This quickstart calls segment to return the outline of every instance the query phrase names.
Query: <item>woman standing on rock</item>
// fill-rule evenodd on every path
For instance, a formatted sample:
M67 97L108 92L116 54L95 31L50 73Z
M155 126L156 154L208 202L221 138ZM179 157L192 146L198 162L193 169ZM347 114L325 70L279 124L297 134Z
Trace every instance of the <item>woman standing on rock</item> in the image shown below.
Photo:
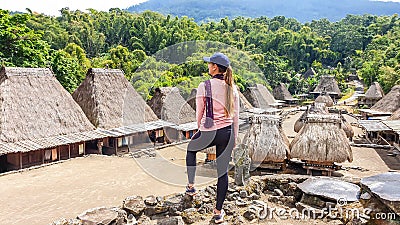
M238 92L234 84L230 62L227 56L221 53L216 53L210 57L204 57L204 61L208 62L209 73L213 78L204 82L198 86L196 98L196 117L199 130L192 138L188 145L187 150L186 160L188 179L188 184L186 188L186 194L191 195L195 195L194 181L196 168L196 153L204 149L212 146L216 146L218 180L217 185L216 208L214 209L215 223L220 223L224 222L225 211L222 208L226 195L228 187L228 167L232 152L238 133L239 103L239 97Z

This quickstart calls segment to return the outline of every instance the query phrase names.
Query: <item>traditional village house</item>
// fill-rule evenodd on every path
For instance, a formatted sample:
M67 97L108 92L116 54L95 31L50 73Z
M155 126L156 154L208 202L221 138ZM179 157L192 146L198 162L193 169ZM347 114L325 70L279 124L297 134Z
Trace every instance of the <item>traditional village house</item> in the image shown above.
M374 82L369 88L365 94L360 96L359 97L358 105L360 106L364 105L370 107L377 103L378 101L384 97L384 92L379 83L378 82Z
M363 129L366 135L366 138L369 143L388 145L386 144L392 145L400 151L400 108L394 112L387 120L359 120L359 124Z
M290 150L291 158L297 158L305 161L306 165L319 165L332 166L336 163L341 163L347 160L350 162L353 160L352 151L348 140L344 131L341 127L342 121L338 115L309 114L306 118L304 127L300 131L291 143L290 146ZM309 167L304 167L308 169Z
M315 99L315 103L324 103L327 107L331 107L335 104L334 103L331 97L325 92L322 92L324 93L320 93L322 94L320 95Z
M382 137L385 132L389 132L392 130L380 121L378 120L359 120L358 123L362 128L365 134L365 138L369 144L385 144L386 141Z
M391 131L385 131L383 135L383 137L386 141L388 143L392 145L399 151L400 151L400 120L384 120L386 121L381 121L383 124L387 126L390 130Z
M293 97L290 93L285 85L286 84L280 83L279 85L275 87L273 91L273 97L274 95L275 99L282 100L284 101L286 105L293 105L298 103L299 99Z
M253 109L254 107L252 105L243 94L240 90L241 89L237 88L238 90L239 97L240 101L240 112L242 112Z
M326 106L326 99L330 98L329 96L326 98L322 98L314 103L314 105L308 106L307 109L294 124L294 131L298 133L304 127L306 119L309 114L322 115L336 115L334 114L329 114L329 112ZM338 116L339 116L341 120L341 124L340 128L344 130L347 137L348 137L351 141L354 135L354 132L351 125L347 122L343 116L343 115L339 114Z
M163 127L167 125L158 119L154 113L125 77L123 71L118 69L107 69L91 68L88 71L85 79L72 95L75 100L80 106L90 121L94 126L108 131L109 137L104 141L102 149L105 154L117 154L117 151L127 151L131 146L149 142L149 132L162 133Z
M400 108L398 109L390 116L388 120L400 120Z
M98 153L97 143L107 136L96 130L87 118L79 106L57 80L51 70L46 68L19 68L3 67L0 72L0 90L2 110L0 114L1 119L0 134L0 169L2 172L16 169L20 169L55 161L67 159L90 153Z
M250 127L242 143L248 149L251 161L253 167L263 166L267 166L267 167L279 165L281 166L285 164L285 160L290 157L289 146L289 141L287 137L284 133L282 127L282 119L280 116L272 115L254 115L249 118L250 123Z
M328 110L325 104L326 103L314 103L313 105L307 106L307 108L306 110L299 118L295 123L294 126L294 130L297 134L303 127L308 114L320 114L325 115L329 114Z
M386 95L372 107L370 108L373 110L387 112L393 113L394 112L398 109L400 108L400 85L395 85L397 86L392 87L391 91Z
M359 109L359 110L361 114L364 119L375 119L379 120L386 119L392 115L396 110L400 108L400 85L395 85L397 86L392 87L391 91L384 96L384 97L371 107L371 109Z
M313 92L309 92L314 95L314 99L315 98L320 95L321 95L321 93L325 92L329 95L335 100L339 99L341 95L341 92L336 81L334 76L333 76L323 75L325 76L321 76L320 81L316 88L315 88Z
M312 78L316 76L316 73L312 67L310 68L303 74L303 78L305 79Z
M248 87L244 93L243 93L246 98L251 104L253 106L257 108L265 109L273 107L278 108L283 106L283 101L279 101L275 100L274 96L272 95L268 89L268 88L261 84L257 84L253 87Z
M197 88L194 88L192 89L190 94L186 100L188 104L192 107L193 110L196 110L196 102Z
M170 127L165 130L168 141L178 141L184 139L184 138L189 139L198 129L196 120L195 111L185 100L181 95L177 87L161 87L155 89L153 97L149 100L148 104L155 113L159 119L164 120L171 123L175 125L175 126Z

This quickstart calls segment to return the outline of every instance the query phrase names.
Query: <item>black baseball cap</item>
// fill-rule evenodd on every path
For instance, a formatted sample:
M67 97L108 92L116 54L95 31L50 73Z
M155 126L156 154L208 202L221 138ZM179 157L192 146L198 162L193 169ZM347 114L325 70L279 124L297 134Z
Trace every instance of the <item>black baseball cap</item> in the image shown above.
M205 62L209 62L217 64L225 67L229 67L230 65L230 61L227 56L222 53L218 52L216 53L210 57L203 57L203 59Z

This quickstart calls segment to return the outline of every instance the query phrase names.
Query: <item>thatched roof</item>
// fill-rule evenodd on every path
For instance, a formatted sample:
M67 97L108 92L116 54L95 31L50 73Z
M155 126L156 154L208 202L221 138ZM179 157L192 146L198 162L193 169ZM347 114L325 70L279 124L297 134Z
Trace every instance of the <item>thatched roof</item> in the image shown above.
M196 110L196 102L197 88L193 88L191 91L190 95L189 96L186 101L187 101L187 103L191 106L193 110Z
M303 77L306 79L312 77L310 78L315 77L316 73L313 68L308 69L304 74Z
M3 67L0 72L0 100L1 110L0 117L1 121L0 132L0 141L5 142L13 142L25 140L31 140L94 130L94 126L89 121L79 106L57 80L52 72L46 68L17 68Z
M323 115L330 115L327 108L326 109L325 103L316 103L314 104L307 108L307 109L294 124L294 131L297 133L304 127L307 117L310 114ZM349 138L354 136L354 132L352 127L340 113L341 123L341 127L345 132L347 137Z
M325 115L309 114L305 121L305 125L297 135L290 145L291 153L291 157L309 161L324 162L336 162L341 163L347 160L351 162L353 158L352 151L343 129L341 129L341 120L338 116L332 115Z
M379 100L380 99L384 96L384 92L379 83L378 82L374 82L369 88L365 94L365 99Z
M325 115L329 114L328 109L327 109L325 104L323 103L314 103L316 104L307 107L307 109L299 118L295 123L294 126L294 130L297 134L303 127L308 114L321 114Z
M248 87L247 89L244 93L244 95L249 102L255 107L259 108L263 108L263 109L271 107L270 105L275 104L276 102L275 98L273 96L265 86L261 84L256 84L256 86L254 87Z
M237 87L238 92L239 96L240 104L240 112L245 112L243 111L249 110L253 108L252 104L248 101L246 97L241 93L239 88Z
M327 93L319 95L315 100L315 103L326 103L324 104L328 107L332 107L334 104L334 103L332 99Z
M288 90L285 85L286 84L280 83L279 85L275 87L273 91L273 96L276 98L274 99L290 101L293 100L298 100L294 98L293 97Z
M147 104L153 109L155 113L160 119L176 124L182 124L196 121L195 114L195 110L193 110L191 106L187 103L181 95L178 88L174 87L162 87L160 88L156 88L153 96Z
M337 82L333 76L329 76L325 75L326 76L322 76L319 83L315 89L314 92L319 93L326 92L329 94L334 94L341 95L341 92L338 86Z
M289 141L283 131L280 117L272 115L254 115L249 118L251 124L249 130L246 135L242 143L249 149L249 153L253 163L271 162L281 162L289 156Z
M153 112L143 99L134 89L130 82L126 79L122 70L114 69L103 69L93 68L88 70L85 80L81 84L72 95L75 100L81 107L92 124L99 128L109 129L158 120L157 116Z
M400 108L394 112L388 120L400 120Z
M398 109L400 108L400 85L395 85L397 86L394 86L388 94L387 94L373 106L372 105L371 110L373 110L383 112L394 112Z
M354 136L354 131L350 123L345 120L345 119L342 115L342 122L341 126L344 131L345 131L346 135L346 137L351 138Z

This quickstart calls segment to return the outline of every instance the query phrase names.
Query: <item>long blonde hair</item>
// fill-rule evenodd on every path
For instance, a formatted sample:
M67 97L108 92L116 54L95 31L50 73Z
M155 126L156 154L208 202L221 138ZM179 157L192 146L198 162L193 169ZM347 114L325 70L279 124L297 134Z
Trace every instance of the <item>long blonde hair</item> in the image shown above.
M217 64L218 67L220 72L224 73L224 80L227 85L226 92L225 112L225 117L233 117L234 109L234 96L233 91L234 85L233 72L231 66L227 67L221 66Z

